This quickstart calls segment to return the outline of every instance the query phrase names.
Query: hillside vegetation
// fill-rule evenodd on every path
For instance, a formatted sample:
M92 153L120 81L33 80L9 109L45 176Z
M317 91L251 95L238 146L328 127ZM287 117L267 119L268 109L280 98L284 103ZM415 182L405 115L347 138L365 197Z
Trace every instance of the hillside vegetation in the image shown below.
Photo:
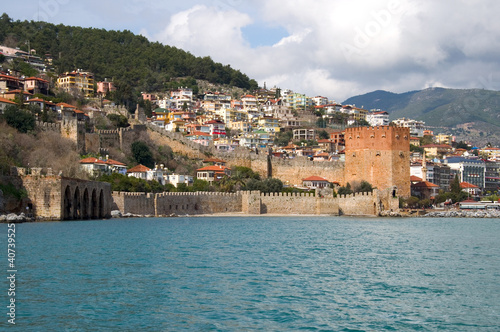
M175 79L181 77L205 80L212 83L229 85L251 90L258 88L257 82L229 65L225 65L215 62L209 57L197 57L183 50L156 42L150 42L145 37L136 35L127 30L121 31L109 31L102 29L86 28L52 24L44 22L24 21L13 21L5 12L0 18L0 44L12 47L18 47L24 51L28 51L28 40L31 48L36 50L38 55L43 58L50 54L54 59L53 64L56 72L60 73L77 69L93 72L97 81L107 78L113 79L118 88L116 98L124 104L134 104L140 91L165 91L171 88L176 88Z

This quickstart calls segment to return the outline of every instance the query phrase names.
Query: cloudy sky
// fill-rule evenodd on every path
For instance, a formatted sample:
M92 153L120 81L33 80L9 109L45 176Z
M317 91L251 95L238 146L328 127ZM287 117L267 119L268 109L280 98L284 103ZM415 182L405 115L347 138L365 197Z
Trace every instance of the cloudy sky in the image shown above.
M275 86L313 96L321 95L340 102L349 97L379 89L395 92L403 92L431 87L500 89L500 21L497 16L500 11L500 2L492 0L295 0L288 1L270 0L194 0L172 1L146 0L97 1L43 0L24 0L4 2L1 10L15 20L39 20L70 25L118 30L129 30L155 41L181 48L197 56L209 56L214 60L240 70L269 88Z

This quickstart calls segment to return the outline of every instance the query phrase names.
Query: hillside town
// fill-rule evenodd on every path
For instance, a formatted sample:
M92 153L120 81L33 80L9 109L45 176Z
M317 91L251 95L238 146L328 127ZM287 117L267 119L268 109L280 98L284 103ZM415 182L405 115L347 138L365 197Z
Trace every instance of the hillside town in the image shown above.
M390 126L408 128L410 133L410 170L411 196L432 201L441 191L449 192L455 177L459 181L461 189L473 200L478 200L482 197L498 194L500 187L500 148L491 146L476 147L464 142L457 142L451 134L430 132L423 121L405 118L390 120L389 113L383 110L368 110L352 105L343 105L323 96L310 96L287 89L263 87L255 91L247 91L240 94L223 87L209 86L195 94L192 88L182 86L166 91L143 91L141 97L143 107L138 105L134 114L109 99L116 89L113 79L97 81L93 73L82 69L76 69L56 75L52 70L52 57L48 55L42 58L37 56L34 50L30 53L0 45L0 53L6 61L21 60L37 69L39 74L28 77L13 69L0 73L0 113L13 106L24 105L34 112L38 125L63 122L69 118L84 124L86 132L95 132L98 118L116 114L127 119L124 128L133 121L166 132L174 133L202 147L209 147L227 157L244 149L256 154L271 154L275 158L285 159L304 158L313 162L332 163L345 160L346 128L364 126L375 127ZM117 173L146 180L154 180L163 185L170 184L177 188L180 183L191 186L196 178L212 183L231 176L231 169L223 158L208 157L203 160L204 165L193 174L176 174L162 165L156 165L152 168L144 165L127 165L124 161L112 160L104 151L93 156L82 157L80 167L91 175ZM292 186L305 190L344 185L332 179L311 174ZM54 92L65 93L85 102L72 104L54 101ZM88 151L83 149L79 152L84 156Z

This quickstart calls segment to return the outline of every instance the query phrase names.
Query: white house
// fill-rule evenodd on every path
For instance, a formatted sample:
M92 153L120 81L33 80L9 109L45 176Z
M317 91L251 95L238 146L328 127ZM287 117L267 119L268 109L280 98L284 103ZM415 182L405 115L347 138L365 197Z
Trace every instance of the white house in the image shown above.
M374 126L385 126L389 125L389 113L385 111L377 111L373 112L369 112L366 117L366 121L370 124L370 126L376 127Z
M163 170L157 168L153 169L151 169L143 165L140 164L126 171L129 177L134 177L145 180L150 181L154 180L158 182L163 185L166 183L164 177Z
M328 187L330 183L328 180L318 176L310 176L310 177L303 179L302 178L303 186L313 189Z
M174 174L168 174L170 175L165 175L166 182L171 184L178 188L178 186L179 183L183 183L187 185L192 185L193 183L193 176L188 175Z

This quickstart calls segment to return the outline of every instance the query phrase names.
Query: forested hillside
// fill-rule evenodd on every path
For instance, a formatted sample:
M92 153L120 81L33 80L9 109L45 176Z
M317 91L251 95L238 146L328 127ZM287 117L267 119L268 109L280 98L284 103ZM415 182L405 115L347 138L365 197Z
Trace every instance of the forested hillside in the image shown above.
M121 31L107 31L102 29L86 28L58 25L43 22L13 21L5 12L0 18L0 44L12 47L18 47L23 50L28 51L28 40L31 49L35 49L42 58L49 53L54 59L54 67L58 73L80 69L93 72L97 81L106 78L113 79L118 88L117 98L124 98L139 91L163 91L170 87L169 83L172 78L187 77L206 80L212 83L225 84L251 90L257 88L257 82L229 65L224 65L215 62L209 57L197 57L180 49L155 42L148 41L145 37L136 35L127 30Z

